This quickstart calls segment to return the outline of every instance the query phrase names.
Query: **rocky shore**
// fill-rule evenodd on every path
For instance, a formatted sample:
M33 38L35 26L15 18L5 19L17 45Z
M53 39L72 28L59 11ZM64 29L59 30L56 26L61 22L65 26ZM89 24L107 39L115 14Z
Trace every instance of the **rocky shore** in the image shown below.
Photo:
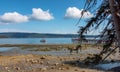
M94 53L98 53L96 52L100 50L101 49L97 48L90 47L90 49L88 48L83 48L82 51L80 51L77 55L75 52L72 54L69 53L69 51L65 51L65 52L66 53L62 52L66 49L59 50L61 49L55 49L52 47L60 47L58 48L65 47L63 48L67 47L67 45L57 46L59 45L54 45L50 46L48 45L46 46L48 51L41 51L41 47L42 48L46 45L42 46L34 46L32 45L28 46L24 46L20 45L19 47L18 45L18 49L13 48L12 52L10 51L0 53L0 72L113 72L117 69L113 68L110 70L104 70L97 68L93 67L95 66L90 66L83 64L83 60L88 56L90 56ZM48 47L52 48L53 51L59 54L56 55L54 54L48 54L46 53L52 50L48 50ZM23 52L27 50L28 51L29 51L28 53L24 54ZM36 53L41 53L42 52L46 54L38 54ZM15 55L9 55L13 53ZM38 48L37 50L39 51L36 51L36 49L37 47ZM110 58L109 56L108 61ZM67 54L65 55L63 54ZM31 50L32 49L34 50Z
M100 70L87 68L87 66L85 66L77 62L78 61L75 61L80 59L73 56L68 57L66 56L59 56L43 55L36 55L28 54L30 55L26 55L10 56L0 56L0 71L5 72L104 72Z

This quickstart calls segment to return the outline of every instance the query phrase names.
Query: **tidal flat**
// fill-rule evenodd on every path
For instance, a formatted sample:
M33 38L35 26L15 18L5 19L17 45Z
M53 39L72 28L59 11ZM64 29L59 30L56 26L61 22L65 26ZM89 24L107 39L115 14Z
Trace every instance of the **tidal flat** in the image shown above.
M3 44L5 45L0 45L0 48L11 48L9 49L4 51L0 51L0 71L3 72L105 72L109 70L107 70L101 69L97 67L95 66L97 65L85 65L84 63L84 59L88 57L88 56L92 56L94 54L98 54L102 49L102 47L100 45L99 47L92 45L82 45L82 50L77 53L75 51L72 53L71 54L68 48L68 47L73 48L77 45L75 44L42 44L38 45L32 44L21 44L23 45L15 44L16 45L10 44ZM105 60L108 61L115 59L114 57L116 56L112 55Z

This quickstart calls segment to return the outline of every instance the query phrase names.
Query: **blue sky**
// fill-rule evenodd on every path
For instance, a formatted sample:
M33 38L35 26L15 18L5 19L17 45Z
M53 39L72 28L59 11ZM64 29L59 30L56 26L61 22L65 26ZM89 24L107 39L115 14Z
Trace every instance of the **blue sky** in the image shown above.
M64 34L69 33L77 33L78 29L79 29L77 25L76 27L76 24L81 15L81 12L84 5L84 0L0 0L0 32L29 32L34 33L32 32L39 33L59 33ZM86 18L92 17L92 13L88 11L84 16L83 20L84 19L88 19ZM81 21L80 26L85 25L85 22L83 21Z

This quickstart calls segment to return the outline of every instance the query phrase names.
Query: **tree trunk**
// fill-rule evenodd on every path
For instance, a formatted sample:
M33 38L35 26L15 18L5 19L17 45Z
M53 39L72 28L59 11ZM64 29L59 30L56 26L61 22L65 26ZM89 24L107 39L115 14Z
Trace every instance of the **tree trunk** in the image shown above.
M112 16L113 20L114 26L115 29L118 42L119 49L120 51L120 20L118 16L117 15L117 10L115 6L116 4L115 5L115 0L109 0L109 4Z

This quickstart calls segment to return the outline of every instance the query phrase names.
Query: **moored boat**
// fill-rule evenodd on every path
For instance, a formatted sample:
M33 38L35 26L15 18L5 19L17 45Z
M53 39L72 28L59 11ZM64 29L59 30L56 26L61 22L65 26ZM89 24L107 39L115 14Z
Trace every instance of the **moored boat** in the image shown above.
M47 41L45 39L41 39L40 42L45 43Z

